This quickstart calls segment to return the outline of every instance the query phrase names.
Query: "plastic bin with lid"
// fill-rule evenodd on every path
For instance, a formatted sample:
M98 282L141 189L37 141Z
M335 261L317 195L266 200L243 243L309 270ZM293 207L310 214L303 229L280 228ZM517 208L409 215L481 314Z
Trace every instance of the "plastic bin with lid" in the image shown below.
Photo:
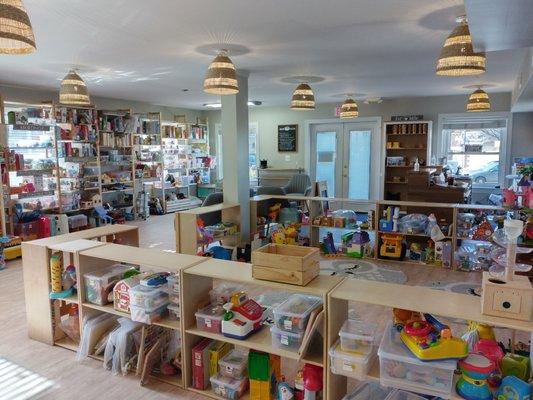
M168 312L167 305L162 305L156 308L147 310L143 308L130 305L130 309L131 319L133 321L139 322L147 324L151 324L161 319L166 316Z
M179 320L180 318L180 306L176 304L170 304L167 306L169 314L169 319L174 320Z
M389 322L382 338L379 348L378 353L380 361L380 384L386 386L449 399L453 391L453 375L457 364L455 360L433 361L422 361L415 357L400 339L398 331L394 329L391 322Z
M377 383L369 381L365 381L360 383L354 390L353 392L344 396L342 400L384 400L391 391L391 389L384 387Z
M359 380L363 380L366 378L367 374L376 358L375 350L373 346L367 346L371 350L365 349L360 353L350 351L350 352L342 350L339 339L330 349L328 352L330 359L331 372L335 374L344 376Z
M221 305L211 304L206 307L196 312L195 315L198 329L204 331L215 333L221 333L221 326L222 318L225 312Z
M140 285L137 285L129 289L130 301L130 305L147 310L152 310L162 305L167 305L169 302L169 295L166 291L161 288L148 287Z
M271 334L272 346L282 349L292 351L298 351L302 342L303 338L304 332L290 332L280 329L275 326L271 326L270 329Z
M220 359L218 363L219 369L219 373L224 376L235 379L240 379L245 376L246 369L247 367L248 355L245 351L234 349L221 359Z
M394 391L390 393L388 397L385 398L385 400L425 400L427 399L423 397L413 393L404 391L402 390L394 390Z
M171 292L176 294L179 295L180 291L180 278L178 274L171 274L166 278L168 287Z
M248 378L236 379L230 378L225 376L218 374L209 378L215 394L224 398L232 400L236 400L241 397L246 390L248 386Z
M295 333L305 331L308 319L312 311L321 306L322 301L319 297L300 294L293 294L285 301L275 308L273 311L275 323L278 329Z
M351 351L361 353L370 352L376 341L376 331L377 327L376 324L354 319L347 319L344 323L339 332L341 349L345 351Z
M101 269L101 270L85 273L83 277L86 296L86 300L91 303L103 306L110 302L108 298L110 293L112 292L115 284L136 270L134 267L122 264L114 264L114 265Z

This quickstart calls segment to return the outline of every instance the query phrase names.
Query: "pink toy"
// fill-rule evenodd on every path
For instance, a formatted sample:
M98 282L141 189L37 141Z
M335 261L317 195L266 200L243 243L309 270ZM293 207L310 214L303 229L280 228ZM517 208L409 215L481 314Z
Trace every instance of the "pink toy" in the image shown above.
M498 344L495 339L481 339L474 344L473 351L475 353L480 353L494 363L494 364L498 370L500 369L501 361L504 357L504 353Z
M517 196L515 192L513 190L509 189L504 189L502 190L503 196L503 205L506 206L511 206L511 207L515 206L517 200Z

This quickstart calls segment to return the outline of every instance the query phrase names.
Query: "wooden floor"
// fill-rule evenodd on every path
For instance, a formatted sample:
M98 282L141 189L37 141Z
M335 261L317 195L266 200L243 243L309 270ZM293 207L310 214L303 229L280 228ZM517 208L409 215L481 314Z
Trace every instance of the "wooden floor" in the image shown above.
M9 261L6 270L0 271L0 359L3 358L54 382L52 388L35 398L55 400L63 399L74 400L89 400L112 399L116 400L165 399L187 398L196 399L205 398L162 383L154 383L146 387L141 387L135 377L114 376L102 367L101 363L91 359L80 364L75 361L73 352L57 347L53 347L28 339L26 327L21 260ZM152 216L146 221L140 221L133 223L140 227L140 246L175 251L173 226L174 214L163 216ZM477 281L479 275L470 275L462 273L454 273L438 268L424 267L400 266L409 278L408 284L419 284L429 281ZM0 381L0 394L3 385Z

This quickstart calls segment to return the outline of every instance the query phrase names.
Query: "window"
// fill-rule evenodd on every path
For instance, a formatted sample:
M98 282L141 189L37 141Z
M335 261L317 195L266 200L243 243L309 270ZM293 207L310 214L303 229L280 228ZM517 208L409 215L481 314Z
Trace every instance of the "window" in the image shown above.
M445 116L438 119L441 130L441 137L443 141L443 149L442 153L447 159L447 166L454 172L470 176L474 187L485 187L492 188L503 183L503 178L506 161L505 147L508 124L507 117L499 116L489 116L485 117L473 116L450 117Z
M249 122L249 155L248 159L250 182L252 184L257 184L257 173L259 161L258 140L258 122ZM223 156L222 158L223 150L222 125L218 122L215 126L216 142L217 168L217 180L223 180Z

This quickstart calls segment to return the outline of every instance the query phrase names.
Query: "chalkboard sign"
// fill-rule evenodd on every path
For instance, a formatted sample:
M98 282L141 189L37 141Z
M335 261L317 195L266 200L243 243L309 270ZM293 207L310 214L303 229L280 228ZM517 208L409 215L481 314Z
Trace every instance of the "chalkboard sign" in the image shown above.
M278 125L278 152L297 152L297 147L298 125L294 124L295 125Z

